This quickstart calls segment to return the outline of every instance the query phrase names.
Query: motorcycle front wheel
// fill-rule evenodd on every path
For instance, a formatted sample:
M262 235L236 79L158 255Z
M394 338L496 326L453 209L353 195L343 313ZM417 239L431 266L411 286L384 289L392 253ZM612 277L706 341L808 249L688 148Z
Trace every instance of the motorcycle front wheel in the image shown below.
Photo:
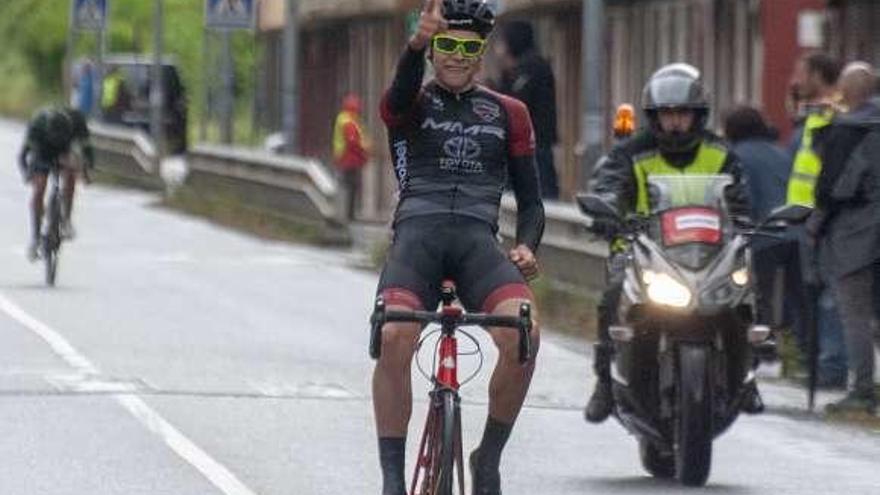
M679 356L678 397L678 415L676 419L675 438L675 454L676 476L685 486L703 486L707 481L711 466L713 433L712 422L712 387L710 369L711 351L708 346L696 344L680 344L678 351Z

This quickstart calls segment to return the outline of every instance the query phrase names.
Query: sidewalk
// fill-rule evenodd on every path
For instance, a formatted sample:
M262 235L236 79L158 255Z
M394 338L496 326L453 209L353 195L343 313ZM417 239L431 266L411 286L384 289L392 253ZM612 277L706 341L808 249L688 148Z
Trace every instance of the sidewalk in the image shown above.
M794 413L807 413L807 392L805 388L797 384L793 380L781 377L781 366L778 362L773 364L763 364L757 372L760 389L768 409ZM846 395L846 391L840 390L829 391L825 390L817 390L815 398L815 413L825 417L824 409L827 404L841 399ZM880 366L875 371L875 383L880 384ZM880 353L875 346L876 363L880 363Z

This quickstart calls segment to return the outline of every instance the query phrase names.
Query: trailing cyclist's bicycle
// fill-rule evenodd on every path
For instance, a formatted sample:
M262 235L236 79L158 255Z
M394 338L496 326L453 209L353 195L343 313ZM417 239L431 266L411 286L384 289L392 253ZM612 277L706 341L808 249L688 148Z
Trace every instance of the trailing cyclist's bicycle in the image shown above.
M457 484L459 495L465 495L464 487L461 421L459 388L479 373L479 369L460 383L458 379L458 359L459 355L478 354L482 365L482 356L478 340L458 327L471 325L517 329L519 334L519 361L525 364L532 356L530 333L532 328L531 307L527 302L520 305L519 316L500 316L484 314L466 313L460 307L453 305L456 296L453 288L448 286L441 291L442 307L437 312L421 311L388 311L382 298L377 298L371 321L370 354L375 360L381 356L381 331L386 322L410 322L422 324L424 328L433 323L438 323L441 328L423 335L419 342L416 354L418 369L434 384L431 391L427 418L421 439L414 473L410 488L410 495L452 495ZM439 333L440 337L435 346L434 357L430 374L423 369L418 358L418 350L433 335ZM475 351L466 353L459 353L457 337L459 332L475 344Z

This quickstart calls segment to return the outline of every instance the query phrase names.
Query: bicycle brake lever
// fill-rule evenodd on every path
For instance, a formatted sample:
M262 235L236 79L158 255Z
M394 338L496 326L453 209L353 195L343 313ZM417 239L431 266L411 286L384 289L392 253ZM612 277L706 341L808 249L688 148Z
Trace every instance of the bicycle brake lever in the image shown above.
M530 334L532 329L531 308L529 303L524 302L520 305L519 314L521 321L519 327L519 360L520 364L525 364L532 358L531 341Z
M376 300L373 313L370 318L371 328L369 347L369 352L372 359L376 360L381 357L381 330L385 323L385 305L384 300L380 295Z

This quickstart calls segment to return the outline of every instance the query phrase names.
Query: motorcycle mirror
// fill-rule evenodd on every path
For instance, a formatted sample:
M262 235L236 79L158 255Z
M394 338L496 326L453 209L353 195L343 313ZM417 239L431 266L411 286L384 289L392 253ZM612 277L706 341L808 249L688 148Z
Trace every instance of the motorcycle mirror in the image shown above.
M616 219L620 219L620 215L612 205L598 195L589 193L576 194L576 200L580 211L586 215L600 217L610 217Z
M764 222L764 224L769 224L779 222L783 222L787 224L796 224L803 223L810 215L813 209L806 206L800 205L787 205L776 208L772 211Z

